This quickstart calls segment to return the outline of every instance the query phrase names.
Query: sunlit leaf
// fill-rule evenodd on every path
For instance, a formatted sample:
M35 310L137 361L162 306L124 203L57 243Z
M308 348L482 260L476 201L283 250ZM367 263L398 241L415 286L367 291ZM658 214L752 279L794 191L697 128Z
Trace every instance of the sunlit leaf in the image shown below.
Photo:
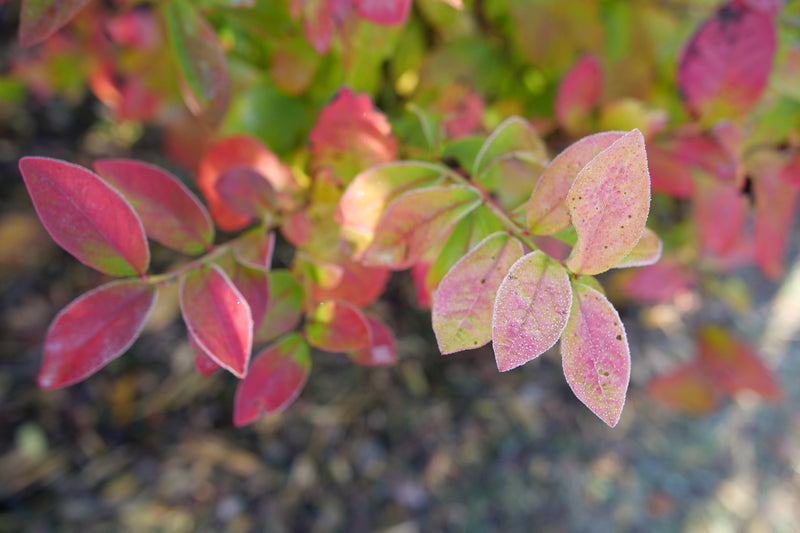
M499 158L513 156L536 163L544 163L547 159L547 151L546 146L536 131L530 123L521 117L513 116L501 123L485 141L475 159L473 170L473 175L478 176L490 165Z
M717 407L718 401L713 385L708 381L700 365L695 361L683 364L665 373L656 376L648 382L646 389L649 395L658 402L676 411L692 415L704 415L712 413Z
M596 274L611 268L631 252L643 233L650 206L650 181L643 135L637 130L633 130L616 141L609 147L601 152L580 171L568 194L567 203L573 224L579 237L565 265L575 273Z
M389 279L390 270L379 267L370 267L348 259L344 259L337 262L341 270L339 278L333 286L325 287L319 284L312 284L311 289L312 297L315 301L334 300L346 301L358 307L364 307L376 301L383 292Z
M594 56L588 54L581 57L563 78L558 88L555 104L555 114L559 124L568 132L574 134L589 130L589 117L592 110L599 104L603 88L602 67Z
M368 346L370 338L368 321L360 310L351 304L339 301L331 300L320 303L308 313L305 328L305 335L310 345L331 352L344 352L361 349Z
M475 209L482 201L480 193L470 186L452 185L445 187L430 187L412 190L401 195L391 202L385 211L377 226L374 239L364 253L362 260L366 265L383 266L396 270L402 270L411 266L431 247L440 239L464 216Z
M434 295L432 314L433 327L441 353L447 354L484 345L492 339L492 318L497 291L512 266L524 253L521 243L507 233L501 231L486 238L454 265L443 279Z
M25 157L20 160L19 167L38 215L51 237L62 247L85 264L105 273L118 276L144 274L148 268L150 257L143 226L130 204L116 191L95 174L80 166L54 159L39 157Z
M646 227L639 241L631 252L627 256L614 266L614 268L638 267L650 265L657 262L660 259L663 247L662 241L654 231Z
M263 219L276 212L277 206L277 200L275 192L267 179L259 172L251 167L244 166L231 168L221 173L214 185L219 196L224 203L235 212L253 218L259 218Z
M571 221L566 201L568 193L578 174L594 157L625 135L625 132L604 132L585 137L568 147L552 160L541 176L529 200L527 210L527 220L532 232L539 234L552 234L562 230L570 225Z
M366 316L369 328L369 342L367 346L358 350L348 352L348 357L355 363L361 366L368 367L379 367L390 366L396 364L398 357L394 337L390 329L380 320L370 316Z
M44 342L42 366L37 379L38 385L44 389L53 389L73 384L86 378L125 352L140 334L156 300L156 287L141 284L138 280L112 282L101 286L81 296L73 301L56 316L49 328Z
M511 268L497 291L492 322L492 342L498 368L501 372L518 367L537 357L553 346L561 335L567 322L572 302L572 290L566 270L558 263L539 250L521 257Z
M569 318L563 332L561 347L564 374L570 387L578 398L594 413L611 427L616 426L622 411L630 378L631 360L625 329L616 310L601 293L585 285L579 283L573 285L573 300Z
M280 336L293 330L300 322L302 318L303 290L292 275L287 270L275 270L268 273L269 283L269 297L267 309L264 318L258 327L255 336L256 342L261 343L272 341Z
M254 422L261 414L268 415L279 413L296 399L307 381L311 366L311 352L305 340L299 334L291 334L256 354L246 376L238 385L234 401L234 424L239 427Z
M769 77L777 40L775 23L769 14L748 9L736 2L729 2L716 11L697 32L683 51L679 60L677 83L688 108L709 123L716 119L743 114L759 99Z
M253 339L253 322L250 308L245 298L228 277L217 265L206 268L194 270L182 276L180 290L180 305L183 317L187 327L197 344L214 362L241 378L246 374Z
M140 161L121 159L106 159L95 161L94 168L101 177L123 194L140 217L146 233L152 239L170 248L189 254L197 254L206 251L213 244L214 230L210 216L205 208L189 189L175 176L163 169Z
M28 47L36 44L46 39L70 21L90 0L23 0L20 12L19 41L22 47Z

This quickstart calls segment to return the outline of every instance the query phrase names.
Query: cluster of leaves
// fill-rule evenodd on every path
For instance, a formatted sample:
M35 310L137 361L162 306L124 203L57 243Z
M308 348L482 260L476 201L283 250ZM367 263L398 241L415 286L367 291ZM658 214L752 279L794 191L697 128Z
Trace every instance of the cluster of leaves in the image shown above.
M48 332L39 384L46 389L78 382L127 350L142 329L161 286L180 282L181 310L201 373L224 368L240 378L233 420L241 425L282 409L300 392L310 369L312 348L347 354L356 364L391 365L398 358L390 328L368 309L379 298L392 271L410 268L421 306L430 306L439 349L446 354L492 343L499 371L509 370L540 356L560 339L564 374L575 395L610 426L618 422L630 376L630 356L623 324L594 275L623 267L645 267L614 274L625 295L641 301L665 301L681 289L700 288L702 279L754 261L770 279L780 279L800 181L797 75L800 51L780 21L795 12L778 0L732 0L719 6L693 35L674 30L695 23L658 2L565 2L409 0L166 1L21 0L19 40L29 50L14 61L11 80L23 83L35 98L49 98L54 91L78 94L85 83L110 111L110 121L158 124L164 133L164 153L193 173L207 210L180 180L161 168L130 159L100 159L91 170L48 158L24 158L19 165L39 216L55 240L85 264L120 278L79 298L57 316ZM775 388L728 384L724 373L702 362L689 364L651 384L653 395L668 402L699 383L711 399L750 386L770 399ZM194 259L164 273L149 273L148 238ZM287 268L271 269L276 230L295 249ZM718 346L740 346L727 332L701 330L698 343ZM656 209L690 214L680 220L658 213L647 229L652 178ZM733 357L726 364L744 368L757 363L757 357ZM240 235L219 244L213 228ZM376 111L373 96L388 113Z

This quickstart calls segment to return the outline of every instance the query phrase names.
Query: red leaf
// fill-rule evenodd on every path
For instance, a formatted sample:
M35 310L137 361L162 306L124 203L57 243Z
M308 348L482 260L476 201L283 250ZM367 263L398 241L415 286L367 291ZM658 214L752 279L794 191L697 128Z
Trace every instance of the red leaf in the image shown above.
M555 104L555 113L559 124L567 131L574 134L589 129L588 119L591 112L600 102L603 83L601 66L595 57L587 54L582 57L570 70L562 80L558 88Z
M189 343L195 351L194 365L197 370L201 375L206 376L210 375L221 367L210 358L206 354L193 337L192 332L188 332Z
M243 166L250 167L261 173L278 193L295 191L298 187L290 169L260 141L253 136L242 135L222 139L208 149L199 163L196 177L198 186L207 201L213 219L220 228L226 231L235 231L243 228L250 222L250 217L238 213L229 208L218 194L215 185L223 172L232 168Z
M654 399L660 403L677 411L693 415L703 415L711 413L717 408L718 400L713 386L705 376L699 362L693 361L681 365L666 373L654 377L647 385L647 392Z
M721 7L696 33L681 54L678 70L678 84L688 108L709 122L726 116L743 114L759 99L769 77L776 46L776 28L772 17L765 13L748 9L733 1Z
M390 162L397 157L397 142L383 113L375 110L369 95L365 93L357 94L347 88L340 90L335 99L320 112L316 123L309 136L311 147L310 169L314 174L324 167L330 167L334 175L345 184L350 183L358 172L377 164Z
M111 282L88 292L72 302L55 317L47 333L44 344L44 359L38 378L38 385L44 389L53 389L73 384L86 378L126 351L139 335L154 305L156 297L156 287L142 284L137 280Z
M351 11L352 7L350 0L292 0L291 10L294 17L298 16L302 10L304 21L303 27L306 38L314 49L321 54L327 53L330 47L334 32L339 28Z
M334 299L348 302L358 307L364 307L376 301L383 292L390 275L390 270L379 267L369 267L348 259L337 262L341 269L341 276L335 286L327 288L322 287L318 284L312 283L311 288L312 298L316 301L321 301Z
M234 402L234 424L240 427L255 421L261 414L270 415L278 413L287 407L301 392L307 380L311 365L311 356L309 346L299 334L290 334L278 342L264 349L254 358L247 375L238 385Z
M698 188L693 199L692 209L698 236L700 250L712 256L722 257L734 249L736 244L742 239L748 208L746 198L734 184L722 183L715 180L705 180L698 183Z
M182 277L180 291L180 306L187 328L199 347L215 362L238 377L243 377L246 373L252 345L253 329L253 322L250 308L245 298L228 277L218 266L213 265L209 268L191 271Z
M661 147L652 145L647 147L648 166L651 177L651 185L653 193L663 193L676 198L688 198L694 193L694 181L691 171L687 165L681 161L671 152Z
M66 24L87 4L89 0L23 0L20 15L19 40L21 47L28 47L36 44L46 39Z
M189 254L197 254L208 250L213 243L214 229L209 215L205 208L189 189L172 174L156 166L139 161L123 159L107 159L95 161L94 168L104 179L123 194L141 218L145 231L149 237L170 248Z
M150 256L142 224L130 204L116 191L95 174L85 168L59 160L41 157L25 157L20 160L19 167L39 217L53 239L66 250L84 263L102 272L116 276L143 275L148 268Z
M768 401L777 401L781 395L780 387L776 380L752 348L740 339L718 326L706 326L701 331L698 337L699 360L706 375L713 384L729 394L735 394L743 390L752 390Z
M252 218L263 218L270 213L274 213L277 207L277 200L273 188L263 175L250 167L235 167L222 172L214 184L219 196L226 205L234 211L242 215Z
M737 181L740 173L740 166L739 159L733 155L721 144L720 140L710 135L687 132L676 135L673 139L672 155L678 160L693 168L699 169L721 181Z
M106 30L111 40L121 47L151 51L157 50L162 45L162 32L155 14L151 10L135 9L109 19L105 23Z
M382 25L397 26L405 24L408 17L411 5L411 0L355 0L357 11L363 18Z
M393 334L389 328L380 320L369 316L366 316L369 329L369 345L361 349L349 352L348 356L352 361L361 366L368 367L381 367L394 365L397 361L397 351Z
M366 318L361 311L350 303L330 300L322 303L308 313L305 334L308 342L313 346L329 352L344 352L360 349L369 346L369 326Z
M249 268L245 265L234 263L230 277L236 287L244 297L250 307L253 324L261 324L268 308L269 300L269 277L266 271Z

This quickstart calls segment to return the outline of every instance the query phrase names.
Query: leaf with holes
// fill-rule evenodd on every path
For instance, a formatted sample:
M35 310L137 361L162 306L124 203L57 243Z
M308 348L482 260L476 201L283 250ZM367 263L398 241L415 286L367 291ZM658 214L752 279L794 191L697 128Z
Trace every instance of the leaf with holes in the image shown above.
M308 378L311 366L311 352L307 343L299 334L292 333L258 353L254 358L246 377L238 385L234 401L234 424L239 427L254 422L261 414L268 415L279 413L295 400L302 390Z
M481 241L476 247L460 259L445 276L434 295L433 301L432 318L433 327L441 353L447 354L462 350L480 347L492 340L492 318L497 291L510 269L522 256L524 251L520 241L505 232L497 232Z
M182 276L180 290L180 307L187 328L199 347L216 363L240 378L245 376L252 346L253 322L250 308L245 298L226 274L216 264L208 268L194 270Z
M351 304L340 301L331 300L317 304L315 308L309 311L305 328L305 335L310 345L326 351L335 352L344 352L361 349L369 345L369 326L366 318L360 310Z
M642 236L650 207L650 182L643 134L636 129L619 139L592 159L579 173L568 194L567 204L578 238L566 265L573 273L596 274L609 270L631 252Z
M112 281L81 296L72 302L57 315L49 327L44 343L42 367L38 376L38 385L44 389L60 388L81 381L124 353L139 335L155 303L157 291L155 287L141 284L138 280Z
M130 204L115 190L94 173L80 166L54 159L39 157L25 157L20 160L19 167L39 218L53 239L68 252L87 265L100 271L115 276L143 275L148 268L150 257L143 226Z
M580 58L564 77L558 87L555 103L555 115L560 126L572 134L590 130L589 119L591 111L599 104L603 88L602 67L594 56L587 54Z
M497 291L492 320L492 341L498 369L502 372L520 366L537 357L553 346L561 335L569 316L572 294L568 273L561 265L539 250L524 256L514 263Z
M405 192L390 203L379 222L375 232L375 238L365 251L362 259L365 264L376 266L383 266L396 270L402 270L410 267L421 258L424 253L447 234L458 221L481 204L482 198L479 192L470 186L453 185L445 187L428 187Z
M540 178L531 196L527 206L527 223L533 233L540 234L554 234L568 227L571 222L566 202L570 188L581 170L602 151L624 136L625 132L604 132L585 137L569 146L552 160Z
M369 329L369 342L366 347L356 350L348 352L348 357L355 363L361 366L368 367L381 367L390 366L396 364L398 357L394 337L390 329L380 320L370 316L366 316Z
M32 46L44 40L52 35L76 16L89 0L23 0L20 12L19 42L22 47Z
M630 354L625 330L617 312L604 295L589 286L577 283L573 287L572 309L562 336L561 346L563 370L567 381L576 396L594 413L611 427L616 426L621 415L630 378Z
M123 159L106 159L95 161L94 166L97 173L125 196L139 216L147 235L154 240L172 249L189 254L198 254L208 250L213 243L214 231L210 216L205 208L189 189L170 173L156 166L139 161Z
M639 241L631 252L627 256L614 266L614 268L640 267L654 264L660 259L663 247L662 241L654 231L646 227Z

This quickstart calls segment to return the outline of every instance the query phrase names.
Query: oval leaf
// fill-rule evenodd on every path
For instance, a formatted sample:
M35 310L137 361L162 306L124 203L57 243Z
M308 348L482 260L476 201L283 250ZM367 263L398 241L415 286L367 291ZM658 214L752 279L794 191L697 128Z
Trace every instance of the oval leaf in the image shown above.
M199 347L215 362L240 378L245 376L252 346L253 322L250 308L245 298L228 277L218 266L212 264L211 268L194 270L183 276L180 288L180 306L187 328Z
M663 244L661 240L655 232L649 228L645 228L641 238L632 251L613 268L639 267L651 265L659 261L663 248Z
M380 320L369 316L366 316L369 328L369 344L365 347L361 349L349 352L347 355L353 362L361 366L368 367L382 367L394 365L397 361L397 351L393 334L389 328Z
M447 354L484 345L492 339L492 318L497 291L510 269L522 256L524 251L520 242L504 231L489 236L456 263L443 279L433 297L432 321L433 327L441 353Z
M339 301L330 300L319 304L308 314L305 329L306 338L311 345L326 351L335 352L344 352L361 349L368 346L370 338L368 321L360 310L351 304Z
M568 227L571 222L566 202L569 191L579 172L597 155L623 136L625 132L604 132L585 137L566 148L549 164L540 178L527 205L527 223L533 233L547 235L556 233Z
M488 167L499 158L515 156L523 160L536 163L541 163L547 160L547 150L544 142L530 123L521 117L513 116L503 122L489 135L476 156L473 169L473 176L480 176L484 171Z
M448 232L459 220L481 204L482 198L479 192L472 187L459 185L445 187L429 187L410 191L403 194L390 203L379 222L375 232L375 238L365 251L362 260L366 264L400 270L410 267L421 258L423 254Z
M67 251L87 265L105 273L117 276L143 275L148 267L150 257L143 226L130 204L116 191L95 174L80 166L54 159L39 157L25 157L20 160L19 167L39 217L53 239Z
M261 173L250 167L234 167L223 172L216 181L215 187L221 199L234 211L245 216L263 219L276 211L277 207L277 199L274 191L269 182Z
M234 402L234 424L239 427L253 422L262 414L269 415L278 413L287 407L301 392L308 378L311 366L311 355L308 343L298 334L290 334L278 342L264 349L255 356L247 375L238 385Z
M567 205L579 239L565 265L575 273L598 274L611 268L631 252L641 237L645 227L650 205L650 180L645 149L644 137L638 129L634 129L601 152L580 171L568 194Z
M156 287L141 284L138 280L110 282L85 294L72 302L57 315L50 326L45 339L43 364L38 377L38 385L45 390L67 386L83 380L126 351L139 335L155 303L156 297Z
M411 0L356 0L355 4L360 16L366 19L381 25L398 26L405 24L408 17L411 5Z
M498 368L502 372L520 366L537 357L555 344L566 326L572 300L572 290L567 273L562 266L541 251L535 251L522 257L513 265L497 291L492 321L492 333L493 347Z
M253 269L264 271L270 271L272 260L275 244L275 236L273 232L264 232L263 229L256 228L255 230L238 239L234 247L234 256L239 263Z
M575 284L573 288L573 300L569 319L563 332L561 344L563 370L567 381L574 393L587 407L612 428L618 423L624 404L630 377L630 354L625 330L617 312L604 295L587 285Z
M280 336L293 330L300 322L302 318L303 289L289 272L285 270L276 270L268 273L269 283L269 297L266 312L256 332L256 342L261 343L272 341Z
M152 239L172 249L189 254L198 254L208 250L213 242L214 230L210 215L194 194L177 178L165 170L153 165L138 161L123 159L107 159L95 161L94 166L97 173L125 196L141 219L146 233Z
M66 24L87 4L89 0L23 0L20 15L19 40L21 47L28 47L36 44L46 39Z
M592 110L599 104L602 93L603 80L601 67L597 59L591 55L584 55L570 70L565 76L559 85L555 103L555 113L557 121L567 132L572 133L589 130L589 117Z

